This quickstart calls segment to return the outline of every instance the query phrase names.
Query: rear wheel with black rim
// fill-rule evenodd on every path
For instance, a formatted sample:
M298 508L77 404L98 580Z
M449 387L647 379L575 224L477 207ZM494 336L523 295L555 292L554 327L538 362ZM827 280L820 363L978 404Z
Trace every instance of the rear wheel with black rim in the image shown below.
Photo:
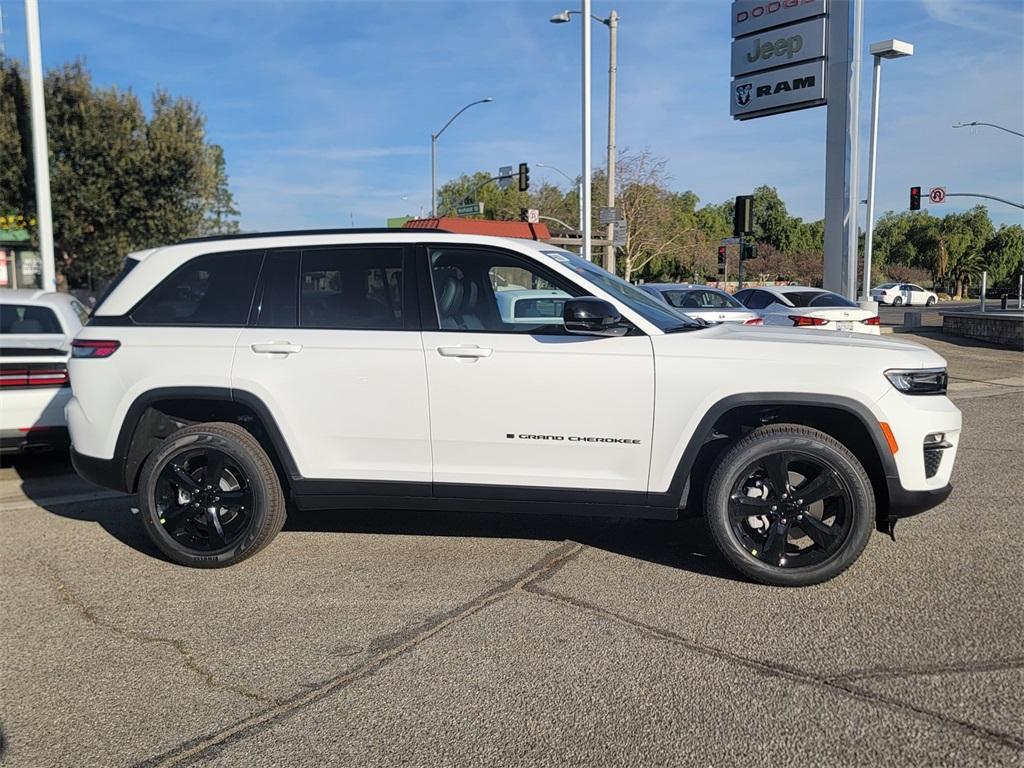
M899 306L903 304L904 302L902 297L901 296L896 296L893 300L892 302L892 306Z
M279 481L271 460L255 438L242 428L230 423L206 423L183 428L170 435L146 460L140 477L139 490L140 511L147 533L158 548L177 563L195 567L224 567L241 561L265 547L280 530L285 520L285 504Z
M875 500L870 480L856 457L844 445L825 433L801 425L781 424L756 428L723 454L713 473L706 499L706 520L713 539L725 558L744 575L762 583L783 586L807 586L836 577L857 559L867 543L875 519Z

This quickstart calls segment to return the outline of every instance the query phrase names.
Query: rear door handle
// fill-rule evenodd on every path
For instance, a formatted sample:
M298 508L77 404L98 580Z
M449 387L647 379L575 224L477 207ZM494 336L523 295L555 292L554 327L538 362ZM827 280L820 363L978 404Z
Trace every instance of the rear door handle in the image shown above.
M293 354L301 351L302 345L284 341L280 342L257 343L252 344L251 348L253 352L258 353Z
M476 359L488 357L492 354L492 349L488 348L483 348L473 345L465 345L467 346L444 347L438 347L437 350L440 355L444 357L469 358Z

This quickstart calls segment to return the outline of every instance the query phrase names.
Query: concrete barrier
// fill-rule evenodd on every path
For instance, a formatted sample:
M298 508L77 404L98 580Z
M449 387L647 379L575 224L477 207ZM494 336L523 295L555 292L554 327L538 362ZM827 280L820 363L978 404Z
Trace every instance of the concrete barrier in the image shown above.
M907 328L920 328L922 324L922 317L920 311L908 311L904 313L904 319L903 326Z
M991 310L986 312L940 312L943 322L943 332L952 335L978 339L1002 346L1024 351L1024 312Z

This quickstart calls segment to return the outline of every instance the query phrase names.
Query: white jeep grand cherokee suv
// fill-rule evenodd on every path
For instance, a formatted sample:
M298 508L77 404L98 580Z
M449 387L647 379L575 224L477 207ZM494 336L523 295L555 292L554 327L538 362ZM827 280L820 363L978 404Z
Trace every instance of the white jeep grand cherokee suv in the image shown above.
M141 517L155 544L172 560L195 567L227 566L255 553L280 531L289 499L294 509L381 508L539 512L675 519L684 508L701 510L724 557L749 578L777 585L807 585L834 577L856 560L874 527L890 532L896 519L935 506L946 498L962 422L959 410L945 397L945 360L916 344L827 332L700 324L572 253L536 242L430 231L352 230L206 238L132 254L116 284L74 342L68 419L77 471L95 483L138 494ZM542 291L565 299L533 303L534 324L502 315L501 291Z

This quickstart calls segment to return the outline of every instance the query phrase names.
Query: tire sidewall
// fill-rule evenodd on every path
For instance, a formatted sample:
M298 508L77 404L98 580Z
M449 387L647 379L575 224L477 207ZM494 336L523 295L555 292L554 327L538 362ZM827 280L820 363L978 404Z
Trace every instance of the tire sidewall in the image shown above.
M148 458L141 474L139 489L140 515L151 539L162 552L176 562L193 567L219 567L241 560L251 550L258 547L266 524L268 492L266 481L255 462L242 445L213 433L194 432L186 435L168 437ZM160 473L172 457L182 452L204 447L209 447L223 452L236 461L245 473L253 495L253 518L242 538L221 551L203 552L186 548L172 537L160 522L155 499L156 484Z
M847 569L859 556L867 542L874 525L875 509L874 491L860 463L848 452L817 438L790 434L762 435L755 440L746 437L724 455L714 473L709 487L705 507L708 527L722 554L741 572L759 582L782 586L806 586L830 579ZM840 473L853 498L851 528L839 551L817 565L789 569L773 566L751 555L736 537L729 519L729 499L738 474L753 462L770 454L783 451L806 454L824 462Z

